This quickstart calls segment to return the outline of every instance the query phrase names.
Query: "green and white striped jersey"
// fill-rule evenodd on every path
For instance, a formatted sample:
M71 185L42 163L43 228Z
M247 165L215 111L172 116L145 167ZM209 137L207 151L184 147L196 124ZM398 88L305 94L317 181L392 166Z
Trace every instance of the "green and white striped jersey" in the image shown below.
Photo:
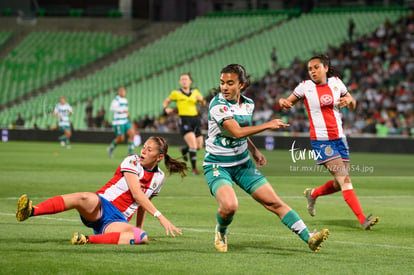
M223 122L228 119L235 119L241 127L250 126L252 125L252 116L254 108L254 102L250 99L242 95L241 96L241 106L238 102L227 101L219 92L211 101L209 106L208 129L208 136L206 140L206 151L203 164L204 165L216 164L223 167L230 167L244 163L250 158L248 151L247 137L237 139L232 136L230 132L225 129L222 125Z
M114 113L113 118L112 125L121 125L125 124L129 121L128 119L128 115L129 114L124 111L128 111L128 100L124 97L117 95L111 103L110 110Z
M70 127L70 121L69 117L71 113L72 115L72 107L67 103L63 104L59 103L55 106L54 113L58 115L58 126L61 127Z

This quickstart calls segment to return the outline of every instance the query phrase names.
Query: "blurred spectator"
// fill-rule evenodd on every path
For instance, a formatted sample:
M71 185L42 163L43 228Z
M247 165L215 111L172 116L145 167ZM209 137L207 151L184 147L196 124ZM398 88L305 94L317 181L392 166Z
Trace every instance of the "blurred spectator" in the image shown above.
M273 47L270 55L271 71L272 73L276 73L275 72L277 68L277 52L276 47Z
M104 119L104 111L100 110L99 110L95 118L94 119L94 123L95 127L100 128L102 127Z
M355 23L353 19L351 18L350 17L348 24L348 37L350 42L354 41L353 40L353 38L355 27Z
M352 29L352 41L346 41L337 48L331 47L327 48L326 54L332 57L331 62L337 71L343 72L343 80L349 91L357 101L357 109L353 112L348 112L347 108L342 110L343 127L348 135L356 134L377 134L379 129L379 134L384 134L387 126L387 135L399 135L412 136L414 132L414 13L403 18L392 24L387 19L374 33L361 36L356 35ZM306 111L303 103L299 102L290 110L280 110L277 102L280 97L286 96L292 92L298 82L307 78L306 62L295 58L288 68L279 68L273 72L269 71L262 79L256 79L246 91L245 95L253 99L256 105L255 110L254 123L258 125L265 117L276 116L291 124L286 130L293 134L307 132L309 128ZM165 122L170 131L178 131L171 127L176 119L175 115L169 115ZM201 112L203 127L205 131L208 117L205 112ZM214 96L213 90L206 98L207 102ZM386 120L385 124L377 123Z
M22 118L20 113L18 113L17 118L15 122L15 125L18 126L24 126L25 121L22 119L24 118Z
M91 99L90 101L89 99L88 104L85 109L86 117L85 116L85 121L87 125L88 128L92 128L93 126L93 120L94 122L93 115L93 107Z
M380 121L376 123L376 135L380 137L384 137L388 136L388 134L390 130L388 126L386 125L390 125L383 119L380 120Z
M145 129L153 129L154 127L154 119L147 114L146 114L142 123L142 128Z

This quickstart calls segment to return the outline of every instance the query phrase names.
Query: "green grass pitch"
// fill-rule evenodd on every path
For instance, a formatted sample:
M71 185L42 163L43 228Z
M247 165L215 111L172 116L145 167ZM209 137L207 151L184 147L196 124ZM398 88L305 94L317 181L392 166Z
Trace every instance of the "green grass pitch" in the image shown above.
M84 191L94 192L109 180L127 152L126 145L117 147L113 160L107 157L105 144L84 144L74 143L71 150L63 149L58 143L32 142L14 142L0 143L0 274L339 274L414 274L414 176L413 155L362 153L351 153L352 179L356 193L366 214L373 213L381 218L374 231L363 231L339 192L317 200L317 214L314 218L308 215L302 193L305 188L320 185L331 178L328 174L315 168L312 160L298 160L294 163L289 150L263 151L269 162L262 170L281 198L297 211L310 229L329 228L331 234L318 253L311 252L305 243L283 225L278 218L266 210L236 187L239 200L239 208L230 229L228 254L215 252L213 241L217 203L210 194L203 175L195 176L189 174L183 181L176 175L168 177L159 197L153 200L158 209L178 227L182 229L184 235L173 238L168 236L155 218L147 215L144 228L154 240L144 245L130 246L102 245L75 246L70 244L72 233L77 231L89 235L92 231L81 223L78 213L74 210L54 215L35 217L23 222L16 222L15 215L17 198L24 193L28 193L35 204L54 195ZM169 153L173 158L179 155L177 147L171 147ZM199 168L201 168L202 153L198 152Z

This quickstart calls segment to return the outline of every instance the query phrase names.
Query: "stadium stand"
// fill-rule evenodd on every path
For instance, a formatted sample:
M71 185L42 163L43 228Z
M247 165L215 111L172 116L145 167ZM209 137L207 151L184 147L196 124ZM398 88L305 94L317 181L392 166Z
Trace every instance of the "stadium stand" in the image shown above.
M309 14L291 20L236 43L198 59L184 64L160 75L153 77L144 83L137 83L129 87L131 100L137 104L139 111L134 117L138 116L142 119L146 113L156 118L160 113L160 104L151 105L151 100L147 101L147 97L155 97L164 99L176 83L176 78L180 73L190 71L194 78L194 83L205 95L213 88L218 87L219 72L221 68L230 63L237 63L244 64L248 72L252 73L252 78L261 79L270 69L270 57L271 48L276 45L281 66L286 68L290 66L292 61L296 59L305 60L316 51L326 51L328 45L340 45L347 37L346 29L350 13L321 16ZM401 16L401 12L382 10L380 17L376 12L358 12L353 16L358 24L362 24L360 29L358 25L358 34L360 35L372 32L388 18L394 22ZM316 24L326 26L332 25L333 16L339 20L333 27L332 35L317 35L313 38L308 33L312 34ZM153 93L162 93L157 96Z
M271 25L286 19L287 15L282 14L277 16L268 15L250 16L233 16L218 19L222 28L211 28L212 23L216 25L217 19L212 17L197 19L141 49L122 59L85 78L70 81L48 92L45 96L31 99L29 104L35 106L42 106L50 111L50 102L56 102L62 94L66 95L68 102L80 102L89 98L98 96L99 94L150 76L216 49L259 31ZM10 123L18 113L24 113L27 109L24 103L10 110L4 111L5 121ZM238 26L233 37L226 37L222 30L232 26ZM30 108L29 118L38 115L43 116L44 112L39 112L39 108ZM78 128L84 128L85 124L79 121L79 125L75 120L74 126ZM38 124L41 127L46 127L48 118ZM32 125L32 121L28 121L28 125ZM208 29L209 35L205 35Z
M131 40L131 37L121 37L113 35L109 33L87 32L31 32L10 54L0 62L0 90L3 90L0 105L7 103L16 99L37 88L77 69L84 65L93 61Z
M414 58L412 40L414 33L414 17L411 13L409 16L404 16L395 21L389 16L369 34L360 33L353 43L346 42L336 47L331 46L325 51L331 58L332 65L340 72L344 74L343 80L357 101L358 109L354 112L348 112L344 108L343 113L344 128L347 135L389 136L391 135L414 136ZM278 98L288 96L301 79L307 79L305 64L296 59L289 67L280 70L274 74L269 73L258 81L246 94L256 100L256 112L255 123L259 123L276 114L292 125L288 129L293 135L310 131L304 105L299 103L291 111L281 111L277 103ZM267 112L270 108L271 112Z
M13 32L9 31L0 31L0 48L13 34Z
M87 99L92 97L95 110L103 106L108 108L118 86L127 85L128 97L132 107L131 116L140 126L145 117L150 117L154 124L165 130L165 123L174 124L174 118L164 118L159 116L161 111L161 102L177 84L177 77L180 73L190 71L195 79L194 83L206 96L213 87L218 87L218 75L221 68L230 63L242 63L257 81L250 90L258 101L257 109L260 113L268 109L261 101L268 95L272 96L270 102L274 103L276 97L293 89L292 85L302 79L304 70L301 60L305 60L315 52L325 52L341 46L347 38L347 26L349 18L353 18L357 26L355 36L362 37L374 32L387 20L392 24L401 17L408 14L408 10L398 8L378 9L317 10L294 18L291 13L280 17L267 14L256 16L238 14L230 16L217 15L198 18L172 33L85 78L75 79L51 90L47 93L15 107L0 114L0 125L9 124L20 111L24 117L31 117L26 125L30 128L35 123L42 128L53 126L54 120L49 114L60 95L65 94L74 108L74 119L73 124L76 129L85 129L84 114ZM238 25L236 20L246 21L250 22L244 25L239 36L229 38L224 36L219 27ZM274 75L269 75L270 51L273 46L278 47L278 63L282 68ZM303 114L283 114L288 121L293 117L303 121ZM350 68L345 68L344 73L347 80L351 79ZM322 35L314 33L321 25L325 29ZM306 126L298 130L298 127L291 127L296 131L306 131ZM272 114L279 111L271 104ZM277 84L278 89L270 87ZM200 36L200 32L209 35ZM270 17L274 21L268 23ZM341 63L334 59L333 63ZM288 83L280 83L281 79ZM111 115L107 111L107 119ZM213 23L219 21L222 25ZM193 40L199 43L189 43Z

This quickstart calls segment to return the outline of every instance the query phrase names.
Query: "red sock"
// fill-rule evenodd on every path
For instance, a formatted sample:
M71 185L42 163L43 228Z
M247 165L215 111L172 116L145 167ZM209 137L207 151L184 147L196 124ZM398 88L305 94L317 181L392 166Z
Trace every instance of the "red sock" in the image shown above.
M334 184L334 180L329 180L329 181L325 183L325 184L314 189L312 193L312 197L315 199L319 196L332 194L333 193L337 192L338 190L335 189Z
M365 216L361 207L358 199L353 189L348 189L350 190L346 190L342 191L343 196L345 201L349 206L357 217L361 225L364 222L365 218Z
M52 214L59 213L65 211L65 204L63 199L62 196L57 196L50 198L38 204L33 207L34 209L33 215L35 216L39 215Z
M110 232L112 233L101 234L88 236L89 242L89 243L100 244L118 244L120 237L121 232Z

